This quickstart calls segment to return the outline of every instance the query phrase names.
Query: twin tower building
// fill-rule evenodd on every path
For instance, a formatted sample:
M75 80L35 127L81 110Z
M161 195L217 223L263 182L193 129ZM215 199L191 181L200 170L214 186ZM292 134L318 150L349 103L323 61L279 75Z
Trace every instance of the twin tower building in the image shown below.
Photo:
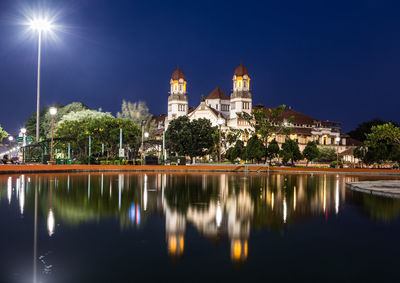
M246 112L251 115L252 107L252 96L250 92L250 77L247 69L242 63L234 70L233 81L233 91L229 97L218 87L213 90L196 108L189 107L187 93L187 82L183 71L178 67L172 74L170 82L170 93L168 99L168 114L165 121L165 126L168 127L169 122L181 116L187 116L191 120L202 118L206 118L210 120L213 126L219 125L217 120L223 121L222 127L241 128L248 128L249 126L245 120L238 118L238 113Z

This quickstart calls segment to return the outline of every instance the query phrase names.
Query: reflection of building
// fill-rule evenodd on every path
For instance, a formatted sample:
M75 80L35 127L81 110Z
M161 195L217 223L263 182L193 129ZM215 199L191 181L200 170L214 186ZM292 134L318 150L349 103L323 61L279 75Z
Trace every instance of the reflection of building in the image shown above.
M166 231L166 237L168 252L171 256L179 258L183 254L184 248L184 235L186 227L186 220L184 215L175 210L170 208L165 201L165 205Z

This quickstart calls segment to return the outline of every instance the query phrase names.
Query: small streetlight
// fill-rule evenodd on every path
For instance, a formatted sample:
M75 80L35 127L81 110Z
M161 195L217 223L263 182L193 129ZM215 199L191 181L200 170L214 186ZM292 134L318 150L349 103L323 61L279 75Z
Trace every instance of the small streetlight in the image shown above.
M339 145L340 139L341 141L340 137L336 137L335 139L337 146L337 162L336 164L338 169L339 167L339 154L338 156Z
M25 161L25 157L24 150L26 144L25 142L26 128L21 128L20 131L22 134L23 139L22 152L22 163L26 162Z
M45 32L50 32L52 29L53 25L51 21L49 19L45 18L37 18L30 20L28 24L31 30L37 32L38 34L38 62L37 71L38 69L37 76L37 93L36 126L36 142L39 142L40 110L40 77L41 55L41 43L42 33Z
M224 119L219 115L219 117L217 121L217 123L219 126L219 163L221 163L221 128L224 123Z
M142 135L141 150L142 151L141 154L141 165L143 165L143 161L144 145L144 135L145 135L144 131L144 127L146 123L146 120L142 120L141 123L142 131Z
M12 142L14 139L14 137L13 136L9 136L8 138L9 142L9 149L10 147L9 153L10 157L9 155L9 159L11 159L11 152L12 154L11 149L12 151L11 146L12 146ZM7 151L6 153L8 153Z
M57 108L53 107L50 107L49 111L52 118L52 126L51 143L51 161L53 161L53 144L54 128L54 116L55 116L57 112Z

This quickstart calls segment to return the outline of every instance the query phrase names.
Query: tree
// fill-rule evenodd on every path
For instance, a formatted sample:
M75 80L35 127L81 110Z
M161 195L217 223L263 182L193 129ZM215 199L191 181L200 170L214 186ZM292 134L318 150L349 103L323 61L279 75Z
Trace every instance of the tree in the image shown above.
M88 139L91 135L91 144L92 154L99 154L101 151L101 145L104 144L105 149L108 159L112 157L114 158L118 156L119 140L120 129L122 129L123 137L123 147L137 152L137 145L140 138L140 130L138 126L131 121L122 119L118 119L113 117L106 116L101 118L95 119L67 120L61 123L55 134L56 137L67 139L71 146L71 147L78 159L86 161L88 156ZM65 148L65 144L60 145Z
M54 125L57 126L62 117L67 114L71 112L76 112L89 109L87 106L80 102L74 102L67 105L57 103L51 106L43 107L40 111L40 124L39 135L41 139L50 138L51 136L51 130L52 118L49 112L50 107L57 107L57 113L54 117ZM36 111L27 119L25 123L25 127L27 130L27 135L36 136Z
M252 116L244 112L239 115L239 118L245 119L251 127L255 129L255 133L260 136L263 143L268 148L268 142L272 134L276 134L287 135L291 132L291 125L295 117L291 116L286 119L283 116L286 107L285 105L281 105L275 108L270 108L266 112L264 108L252 110Z
M372 131L371 127L385 124L386 122L378 118L376 118L369 121L365 122L364 122L358 125L357 128L352 131L349 132L350 137L360 141L363 142L367 139L367 135L371 133ZM397 123L396 126L398 126Z
M319 155L316 160L320 162L329 162L336 161L337 157L337 153L335 149L335 148L332 147L322 146L318 148L319 150Z
M267 148L267 155L270 160L270 164L272 160L278 157L279 157L280 148L278 142L274 138L269 144Z
M123 101L121 107L121 112L117 112L117 118L130 120L142 128L142 121L144 121L144 131L149 133L149 137L154 137L156 133L157 129L156 122L152 119L153 115L149 111L148 105L144 101L132 102L134 103L124 100Z
M192 158L198 156L203 156L209 153L214 143L213 137L217 131L216 127L212 127L211 122L207 119L199 119L190 121L185 115L171 121L165 135L166 141L166 147L170 153L177 153L178 155L189 156Z
M303 151L303 155L307 160L307 165L308 167L308 163L312 161L318 157L319 155L319 151L317 145L315 141L309 141L306 146L304 150Z
M280 151L280 155L284 161L282 162L286 164L289 160L292 165L296 161L302 159L302 156L297 142L289 138L288 137L282 145L282 150Z
M0 144L4 138L8 137L8 133L4 130L3 129L0 124Z
M249 140L248 140L246 148L246 157L251 160L255 160L257 161L261 160L262 157L265 156L265 148L262 142L255 133Z
M383 141L384 141L388 144L395 144L400 145L400 127L393 124L391 122L381 125L373 126L371 129L371 133L367 135L366 145L373 146L375 146Z

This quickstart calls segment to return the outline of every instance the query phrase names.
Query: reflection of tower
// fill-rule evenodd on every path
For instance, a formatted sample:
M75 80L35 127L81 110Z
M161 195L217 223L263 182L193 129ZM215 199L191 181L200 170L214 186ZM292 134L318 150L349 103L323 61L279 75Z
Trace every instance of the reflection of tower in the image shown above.
M245 189L235 197L229 199L227 204L228 208L228 234L231 241L231 257L232 261L237 262L242 262L247 259L248 249L247 239L249 238L250 232L250 220L252 217L254 209L253 203L249 194Z
M178 258L183 254L184 248L184 236L186 225L186 220L184 215L175 210L171 210L166 201L164 206L165 211L166 223L166 237L168 252L169 255L173 257Z

